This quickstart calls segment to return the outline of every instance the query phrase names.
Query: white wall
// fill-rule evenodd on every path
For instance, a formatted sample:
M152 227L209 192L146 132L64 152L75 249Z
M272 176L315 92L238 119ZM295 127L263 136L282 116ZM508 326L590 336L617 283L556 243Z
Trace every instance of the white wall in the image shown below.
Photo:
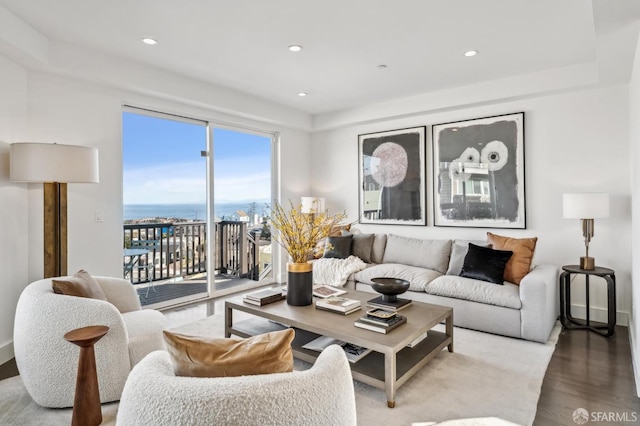
M9 182L8 169L8 145L4 142L30 141L66 143L98 147L100 157L100 184L68 184L68 270L70 274L83 267L95 275L122 276L122 170L121 121L122 105L132 105L222 123L239 125L280 134L280 167L277 173L283 181L279 191L283 199L295 199L308 192L310 185L310 160L309 135L306 131L291 129L280 124L262 122L174 101L42 72L27 72L23 70L11 79L5 79L5 66L0 55L0 70L3 76L2 82L12 89L7 91L11 96L20 86L25 88L14 96L6 97L0 85L0 124L5 120L11 121L11 126L2 126L2 131L10 131L21 122L5 111L12 107L22 111L23 129L16 128L17 135L0 133L0 161L1 227L6 229L0 241L0 267L3 271L2 280L10 281L12 291L0 299L0 364L13 355L2 353L2 344L10 348L16 302L23 287L31 281L41 278L43 274L42 203L42 185L14 185ZM98 208L104 212L104 222L95 222L95 212ZM11 270L20 266L20 271L11 274ZM263 107L264 101L259 99L259 105Z
M27 94L28 90L26 70L14 63L0 56L0 127L0 272L0 325L0 364L13 357L12 337L13 333L13 319L18 298L27 281L29 260L27 247L29 232L27 215L28 211L27 186L22 184L14 184L9 181L9 144L22 139L27 127Z
M313 159L312 184L316 194L324 194L331 210L346 209L352 221L358 218L358 134L454 121L524 111L525 115L525 153L527 230L496 229L491 232L518 237L539 236L534 263L576 264L584 249L579 220L562 219L562 192L602 191L611 193L611 218L595 221L595 237L590 244L590 253L596 258L597 264L615 269L617 281L617 306L619 324L626 324L630 305L631 284L630 201L628 151L629 143L627 86L616 86L510 101L497 101L474 107L455 107L456 98L447 100L452 105L443 112L426 112L430 107L417 105L414 112L386 110L387 117L396 117L401 113L407 118L374 119L369 123L344 126L344 122L336 121L341 128L312 134L312 153ZM432 217L432 186L431 127L427 128L428 223L426 227L404 226L358 225L363 232L382 232L415 237L484 239L488 229L434 227ZM592 278L591 312L593 320L606 320L606 287ZM575 281L571 301L575 305L574 314L579 317L584 314L584 286L577 287ZM340 115L357 117L357 121L366 123L367 119L356 111ZM373 116L379 117L379 108Z
M629 86L629 118L630 140L630 163L631 175L630 179L632 191L632 230L631 234L632 242L632 289L631 293L632 307L629 324L629 333L637 393L640 397L640 296L640 264L637 260L640 255L640 170L640 121L637 117L640 117L640 39L639 37L632 74Z

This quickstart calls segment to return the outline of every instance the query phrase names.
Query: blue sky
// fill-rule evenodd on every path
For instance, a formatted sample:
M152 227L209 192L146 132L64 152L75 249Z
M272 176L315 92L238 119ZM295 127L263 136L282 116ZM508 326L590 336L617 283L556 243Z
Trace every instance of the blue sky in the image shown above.
M123 168L124 204L171 204L206 203L206 159L200 156L200 151L206 150L206 126L124 112L123 117ZM214 128L214 178L215 202L220 203L242 201L270 201L270 183L271 145L269 137L248 134L226 129Z

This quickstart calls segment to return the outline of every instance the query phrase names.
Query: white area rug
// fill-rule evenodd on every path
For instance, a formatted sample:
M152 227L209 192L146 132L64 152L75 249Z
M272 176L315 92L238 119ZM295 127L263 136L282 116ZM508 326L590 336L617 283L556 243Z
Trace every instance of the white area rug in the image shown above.
M395 409L387 409L384 391L359 382L355 382L358 423L362 425L408 425L425 422L442 422L449 419L493 417L522 425L531 425L534 420L541 387L545 372L555 347L560 330L559 323L554 329L548 343L542 344L504 337L458 328L454 330L454 354L444 350L424 368L397 390ZM69 425L71 421L71 409L45 409L34 403L26 392L19 377L14 377L0 382L0 425ZM174 328L182 332L223 337L223 315L217 315ZM114 425L118 403L103 404L103 425ZM295 369L308 368L308 364L296 360Z

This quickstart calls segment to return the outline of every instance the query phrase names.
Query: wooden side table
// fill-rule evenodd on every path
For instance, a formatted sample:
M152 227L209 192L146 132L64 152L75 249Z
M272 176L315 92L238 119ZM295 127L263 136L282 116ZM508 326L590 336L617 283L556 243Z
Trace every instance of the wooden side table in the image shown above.
M94 344L110 331L108 326L97 326L91 326L75 329L65 334L64 338L68 341L80 347L80 350L72 420L72 426L98 426L102 421L102 417L97 375L95 357Z
M563 327L567 329L587 329L607 337L613 335L615 331L616 317L616 297L615 274L614 270L603 267L597 267L593 270L586 270L582 269L577 265L567 265L562 267L563 271L560 276L560 317ZM608 315L608 321L606 325L592 325L590 319L589 284L589 279L592 275L604 278L607 283ZM572 274L580 274L585 275L586 293L586 321L573 318L571 314L571 296L570 283Z

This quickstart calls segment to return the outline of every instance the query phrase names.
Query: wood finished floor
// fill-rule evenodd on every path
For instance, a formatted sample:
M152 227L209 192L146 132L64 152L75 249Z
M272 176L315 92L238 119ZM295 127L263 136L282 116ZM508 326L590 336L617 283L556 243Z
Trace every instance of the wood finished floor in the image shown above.
M617 327L614 337L607 338L585 330L562 331L545 376L534 425L565 425L569 426L576 425L572 417L574 410L584 408L593 416L595 412L611 413L631 420L635 414L638 422L623 422L619 416L619 421L609 422L601 421L588 423L601 425L612 424L640 424L640 400L636 395L627 327ZM18 371L14 359L0 366L0 380L17 375Z
M563 330L545 375L534 425L576 425L572 417L575 409L584 408L589 412L591 417L588 424L640 424L640 400L637 396L633 374L628 329L617 325L614 336L608 338L586 330ZM618 421L601 421L609 412L618 417ZM626 423L625 419L634 419L638 421Z

